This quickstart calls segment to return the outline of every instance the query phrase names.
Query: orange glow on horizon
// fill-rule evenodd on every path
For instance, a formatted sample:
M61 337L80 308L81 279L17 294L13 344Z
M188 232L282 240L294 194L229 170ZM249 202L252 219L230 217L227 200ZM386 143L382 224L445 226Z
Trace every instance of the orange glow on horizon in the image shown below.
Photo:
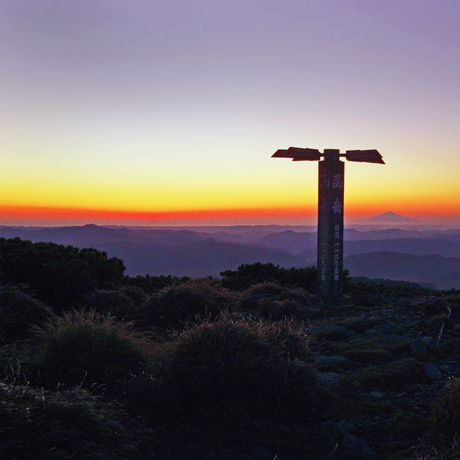
M71 225L86 223L123 225L182 225L186 224L201 225L279 224L315 225L317 220L317 206L305 207L249 208L215 209L205 210L159 211L144 211L46 207L24 206L0 206L0 225ZM416 220L460 220L458 210L453 206L428 205L416 207L412 204L400 203L390 207L388 203L374 203L372 207L368 205L346 205L345 222L361 220L390 211L397 213Z

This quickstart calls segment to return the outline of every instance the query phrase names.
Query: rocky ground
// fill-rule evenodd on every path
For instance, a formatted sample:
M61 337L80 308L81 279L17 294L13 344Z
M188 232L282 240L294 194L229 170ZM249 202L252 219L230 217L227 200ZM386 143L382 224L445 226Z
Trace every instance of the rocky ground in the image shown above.
M336 307L314 307L309 309L309 330L315 365L324 380L337 396L334 418L322 423L322 427L330 431L337 441L336 451L331 452L331 458L390 458L423 458L416 452L424 449L424 443L430 442L430 433L436 433L433 410L440 393L450 379L460 377L460 300L457 293L453 291L438 295L426 295L410 298L393 293L391 297L375 296L347 298L350 303ZM453 455L445 457L439 452L450 448L443 447L427 449L425 445L424 458L458 458Z

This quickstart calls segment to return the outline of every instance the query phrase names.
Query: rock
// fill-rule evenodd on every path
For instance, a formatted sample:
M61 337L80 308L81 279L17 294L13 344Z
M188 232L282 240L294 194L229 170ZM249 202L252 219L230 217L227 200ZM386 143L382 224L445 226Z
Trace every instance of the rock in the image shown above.
M276 456L271 452L264 446L257 446L250 449L249 453L259 460L273 460Z
M413 307L417 307L425 304L429 301L424 297L422 298L416 298L408 300L408 306Z
M381 393L377 391L373 391L369 393L373 398L380 399L384 397L385 396Z
M393 306L396 307L400 308L402 307L406 307L408 302L407 303L407 299L403 298L402 298L393 302Z
M424 375L430 379L431 380L438 380L442 378L442 374L439 367L437 365L430 363L424 363L423 368Z
M415 340L411 340L409 344L411 352L415 357L421 357L425 355L427 351L427 347L425 342L421 339L413 339Z
M393 334L389 334L381 339L382 342L396 345L404 343L408 341L408 337L400 335Z
M337 425L337 429L342 436L344 436L347 434L352 434L357 436L361 433L360 432L354 423L350 422L345 421L347 420L341 420Z
M315 364L324 365L329 365L344 366L348 365L348 361L346 357L337 355L339 356L318 356L314 359Z
M324 382L325 383L330 385L334 385L338 384L341 379L341 375L335 372L319 372L319 376Z
M346 433L340 445L341 450L351 459L362 460L372 460L378 458L376 453L367 443L362 437L357 437L349 433Z
M371 329L369 330L368 334L371 335L382 335L391 332L395 327L394 323L390 322L388 322L383 324L375 326Z

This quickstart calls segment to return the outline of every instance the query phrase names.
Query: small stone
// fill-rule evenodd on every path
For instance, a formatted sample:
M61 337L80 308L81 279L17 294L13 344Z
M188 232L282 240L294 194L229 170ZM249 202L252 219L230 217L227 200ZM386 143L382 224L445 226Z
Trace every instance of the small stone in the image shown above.
M250 453L259 460L273 460L276 456L271 452L264 446L257 446L250 449Z
M427 303L429 301L425 298L419 298L415 299L411 299L407 302L410 307L414 307L423 305Z
M375 451L371 449L365 440L361 437L357 437L347 433L344 437L340 446L343 451L347 456L347 458L359 459L366 460L377 459L378 457Z
M319 372L320 377L325 383L330 385L334 385L338 384L341 379L341 377L338 373L334 372Z
M343 366L348 364L348 361L346 357L337 355L338 356L320 356L316 357L314 361L315 361L316 364L325 365L334 365Z
M442 374L438 366L434 364L430 363L425 363L423 366L423 371L425 376L429 378L431 380L438 380L442 378Z
M348 422L345 420L341 420L337 425L337 427L339 431L343 436L347 433L349 433L355 435L359 435L359 431L356 425L352 422Z
M396 307L405 307L407 304L407 300L403 298L402 298L393 302L393 306Z
M369 331L369 335L378 335L385 334L392 331L395 327L395 324L391 322L388 322L383 324L375 326L371 329Z
M413 339L415 340L411 340L409 344L411 352L415 357L420 357L426 354L427 350L427 347L425 343L422 339Z
M382 342L397 345L404 343L408 341L408 338L405 336L393 334L389 334L381 339Z

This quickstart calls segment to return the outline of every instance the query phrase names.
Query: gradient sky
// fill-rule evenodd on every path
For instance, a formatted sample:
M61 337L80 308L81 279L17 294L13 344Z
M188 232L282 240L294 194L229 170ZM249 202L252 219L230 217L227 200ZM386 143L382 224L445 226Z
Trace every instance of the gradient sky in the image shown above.
M0 224L137 223L145 225L167 223L308 223L316 221L317 191L317 164L269 158L277 149L292 146L322 149L379 149L387 165L347 163L345 187L346 221L391 211L414 218L460 221L460 4L458 0L163 0L0 0Z

